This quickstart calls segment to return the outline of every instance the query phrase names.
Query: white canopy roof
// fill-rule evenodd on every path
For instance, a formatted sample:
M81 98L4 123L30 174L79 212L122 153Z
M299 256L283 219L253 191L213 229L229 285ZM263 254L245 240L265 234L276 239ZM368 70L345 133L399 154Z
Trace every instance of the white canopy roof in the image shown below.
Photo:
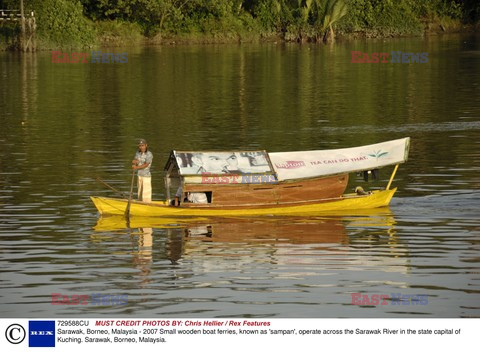
M389 165L403 163L407 161L408 156L410 137L400 139L371 145L358 147L341 149L308 151L269 153L269 157L279 181L307 178L330 175L353 172L369 170Z

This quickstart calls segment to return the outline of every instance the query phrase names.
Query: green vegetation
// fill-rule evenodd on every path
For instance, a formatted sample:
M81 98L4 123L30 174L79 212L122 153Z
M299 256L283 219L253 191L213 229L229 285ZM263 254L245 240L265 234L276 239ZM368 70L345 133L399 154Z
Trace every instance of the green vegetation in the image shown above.
M477 24L480 19L480 2L475 0L196 0L24 0L25 8L35 10L37 18L39 46L45 48L52 47L87 47L97 44L139 43L145 39L154 42L169 40L181 40L201 42L246 41L273 38L288 41L304 42L309 41L323 42L333 41L336 35L347 36L351 35L372 37L387 36L418 35L426 31L451 31L461 29L464 24ZM15 34L16 29L0 28L0 46L12 45L11 37ZM0 0L0 9L19 9L19 0Z
M37 29L37 47L42 48L79 47L87 47L95 43L96 39L96 29L92 21L85 16L83 6L79 1L69 0L24 0L25 13L35 10ZM0 9L20 9L19 0L0 0ZM8 43L10 47L18 47L18 40L10 37ZM6 27L14 27L17 34L21 30L10 22ZM2 26L0 30L2 34Z
M6 24L3 24L0 28L0 51L5 50L10 48L14 48L18 46L18 36L20 32L20 28L10 23Z
M43 46L53 47L76 46L82 46L93 44L96 36L96 32L92 22L83 16L83 9L81 4L77 1L65 0L33 0L32 5L36 12L38 31L38 38L44 42Z

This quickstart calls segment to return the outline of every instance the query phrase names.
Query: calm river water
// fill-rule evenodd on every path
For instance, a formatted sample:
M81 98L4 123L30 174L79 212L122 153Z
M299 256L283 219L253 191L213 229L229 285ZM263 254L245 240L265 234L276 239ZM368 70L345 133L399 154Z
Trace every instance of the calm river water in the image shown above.
M81 317L90 316L181 317L480 317L480 36L458 36L349 42L331 46L282 44L211 45L113 49L108 52L128 52L128 64L52 64L50 51L27 56L0 52L0 314L4 317ZM206 150L261 149L279 151L343 148L405 137L412 139L409 161L400 167L395 183L399 189L389 208L357 215L292 218L276 217L179 221L160 219L149 221L133 219L130 230L121 220L99 218L89 196L115 194L94 180L98 176L124 192L129 191L130 165L137 138L146 138L154 155L154 199L165 199L162 171L170 150ZM367 52L428 52L428 64L351 64L351 50ZM52 305L52 293L70 295L126 294L129 303L115 306L81 305ZM388 305L368 306L352 305L352 293L399 295L425 295L428 303L409 305L388 301ZM380 181L366 184L352 175L349 190L360 184L368 188L385 186L391 169L381 170Z

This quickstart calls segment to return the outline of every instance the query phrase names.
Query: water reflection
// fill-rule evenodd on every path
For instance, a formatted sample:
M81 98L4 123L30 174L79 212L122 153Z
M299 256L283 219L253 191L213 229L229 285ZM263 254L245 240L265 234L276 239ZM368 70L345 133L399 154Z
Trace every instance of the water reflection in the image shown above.
M132 253L134 266L147 275L154 255L153 251L158 251L154 244L163 250L160 255L172 264L178 264L184 259L205 255L217 257L234 254L236 257L259 258L264 262L279 264L287 264L291 262L285 256L297 254L302 244L309 250L319 250L354 246L367 243L374 244L379 236L389 239L388 245L393 248L397 245L395 233L395 218L387 207L358 215L342 216L310 216L266 217L190 218L192 219L132 217L128 223L123 216L99 217L91 238L100 243L108 236L127 235L136 243ZM362 239L355 239L355 231L362 231ZM303 256L303 263L308 263L308 256ZM365 235L365 229L371 230L369 235Z
M133 265L140 271L139 276L144 277L140 286L141 287L146 284L149 284L150 282L149 276L151 272L152 259L153 237L153 229L148 227L138 229L137 248L132 255L133 259L132 260Z

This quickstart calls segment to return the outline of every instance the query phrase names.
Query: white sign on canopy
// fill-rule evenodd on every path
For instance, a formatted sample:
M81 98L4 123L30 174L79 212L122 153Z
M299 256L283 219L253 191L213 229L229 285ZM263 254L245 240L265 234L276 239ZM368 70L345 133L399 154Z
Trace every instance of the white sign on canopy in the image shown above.
M389 165L403 163L407 160L408 156L410 137L400 139L366 146L342 149L290 152L284 152L270 153L269 156L279 181L307 178L353 172L369 170Z

